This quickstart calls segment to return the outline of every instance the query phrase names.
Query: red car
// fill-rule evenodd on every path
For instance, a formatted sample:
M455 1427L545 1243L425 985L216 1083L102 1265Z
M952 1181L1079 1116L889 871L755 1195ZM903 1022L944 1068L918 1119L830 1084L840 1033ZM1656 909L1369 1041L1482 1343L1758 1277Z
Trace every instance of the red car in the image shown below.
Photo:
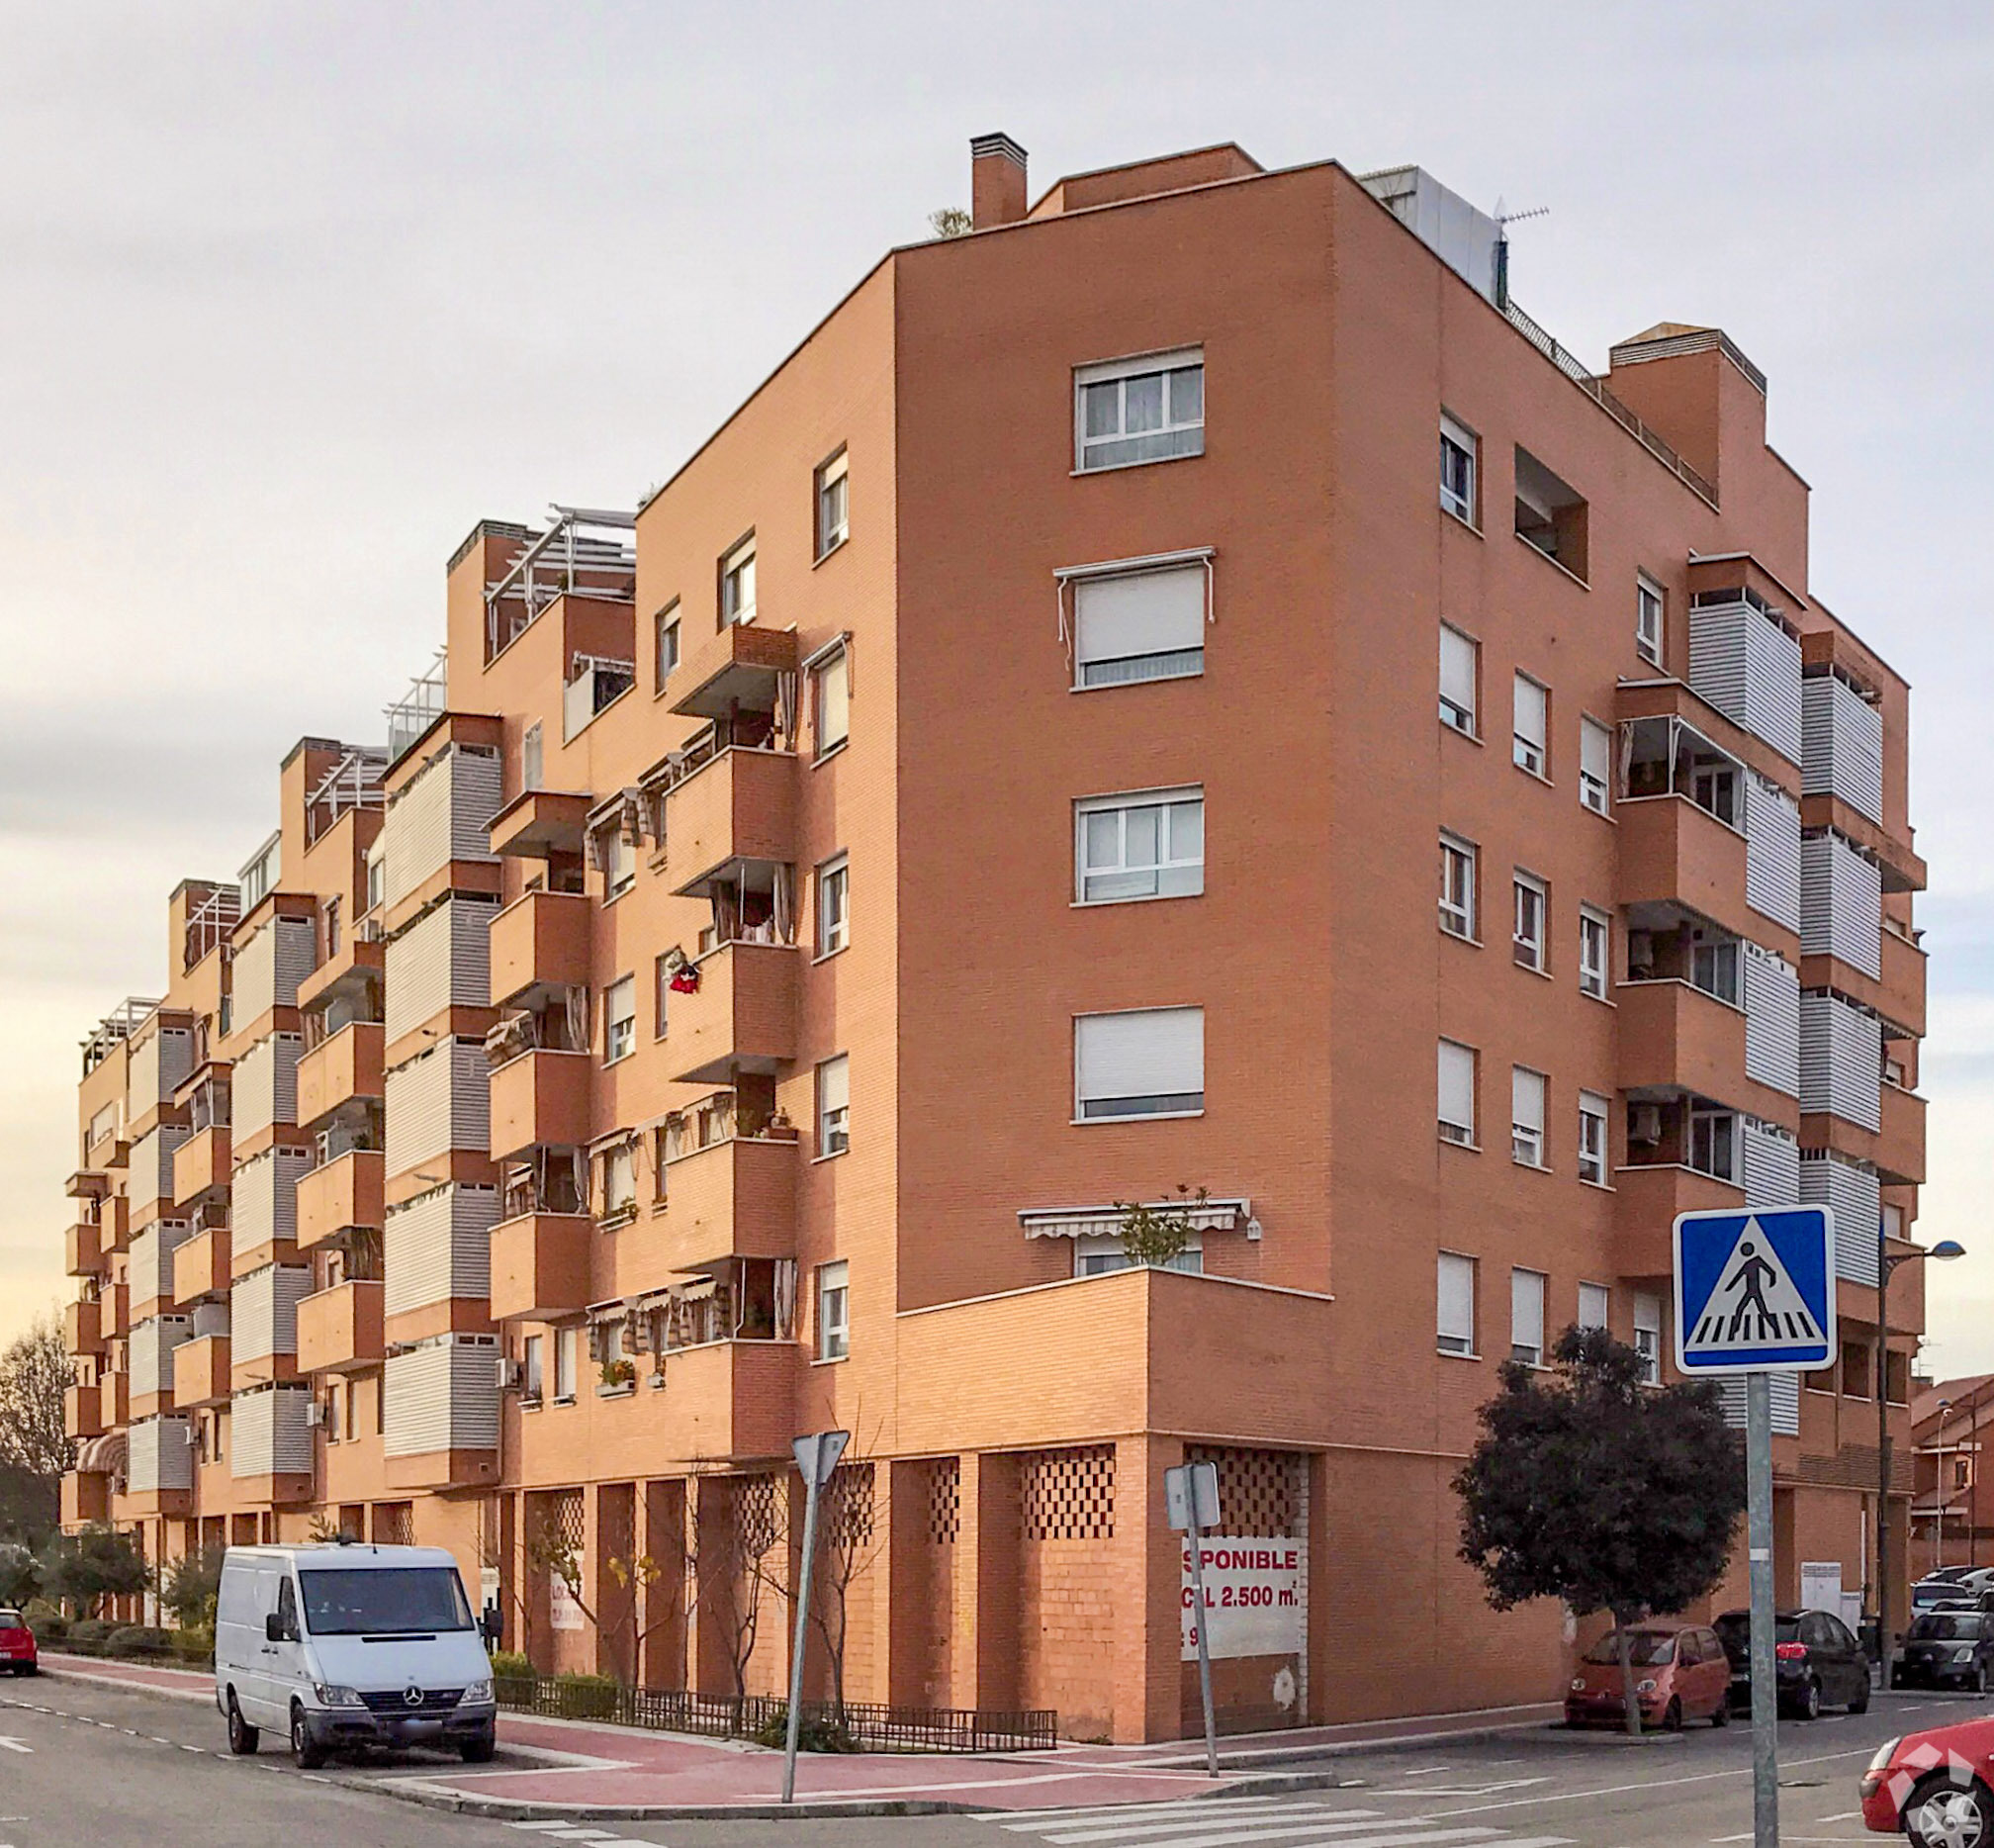
M1690 1625L1679 1628L1646 1625L1627 1630L1631 1663L1643 1724L1676 1731L1687 1720L1708 1719L1714 1727L1726 1725L1729 1715L1730 1666L1720 1639L1708 1626ZM1586 1651L1565 1697L1566 1723L1573 1726L1624 1723L1624 1709L1617 1632L1609 1631Z
M1871 1831L1905 1834L1915 1848L1994 1848L1994 1718L1981 1718L1910 1734L1886 1742L1872 1760L1859 1785L1864 1822Z
M0 1666L13 1675L34 1675L39 1673L39 1656L36 1638L19 1611L0 1609Z

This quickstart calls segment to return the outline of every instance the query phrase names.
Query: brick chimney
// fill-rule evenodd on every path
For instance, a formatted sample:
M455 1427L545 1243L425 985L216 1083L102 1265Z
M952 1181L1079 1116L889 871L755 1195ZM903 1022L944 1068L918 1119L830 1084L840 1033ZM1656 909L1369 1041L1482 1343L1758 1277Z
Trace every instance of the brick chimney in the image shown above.
M971 228L978 231L1023 220L1027 209L1027 152L1006 134L996 133L972 138L970 145L972 159Z

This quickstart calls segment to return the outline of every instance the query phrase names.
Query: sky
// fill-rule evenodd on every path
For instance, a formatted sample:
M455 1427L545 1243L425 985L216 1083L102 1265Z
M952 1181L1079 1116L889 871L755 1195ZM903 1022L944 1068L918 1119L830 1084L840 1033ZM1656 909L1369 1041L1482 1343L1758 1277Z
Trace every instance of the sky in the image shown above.
M1994 8L1849 4L108 4L0 0L0 1340L58 1299L79 1038L127 993L158 992L167 963L164 898L181 877L232 878L274 824L277 762L307 732L378 741L382 713L442 639L444 563L477 518L532 519L550 503L630 507L665 478L889 245L923 237L933 209L968 202L967 139L1002 129L1030 149L1034 197L1057 175L1232 139L1270 167L1334 156L1357 172L1416 161L1483 208L1550 209L1513 230L1513 294L1559 340L1601 369L1608 344L1664 320L1720 324L1770 377L1769 438L1813 486L1812 588L1913 683L1913 812L1933 881L1919 908L1931 955L1930 1173L1920 1233L1970 1247L1933 1276L1927 1363L1944 1376L1994 1367L1994 1242L1973 1205L1994 1187L1994 838L1977 773L1994 648L1984 596L1994 187Z

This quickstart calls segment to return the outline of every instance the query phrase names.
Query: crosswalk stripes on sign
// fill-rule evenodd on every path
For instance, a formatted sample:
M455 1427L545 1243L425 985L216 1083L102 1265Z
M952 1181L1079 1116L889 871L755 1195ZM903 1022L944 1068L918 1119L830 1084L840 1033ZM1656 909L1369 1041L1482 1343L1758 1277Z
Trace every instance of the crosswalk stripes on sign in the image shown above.
M1782 1341L1802 1342L1822 1340L1822 1332L1769 1238L1766 1236L1756 1219L1749 1219L1723 1267L1703 1313L1687 1342L1699 1348Z
M1519 1833L1491 1826L1393 1814L1316 1798L1244 1797L1030 1812L984 1812L983 1817L1009 1833L1030 1837L1055 1848L1254 1848L1263 1843L1269 1848L1570 1848L1571 1837Z

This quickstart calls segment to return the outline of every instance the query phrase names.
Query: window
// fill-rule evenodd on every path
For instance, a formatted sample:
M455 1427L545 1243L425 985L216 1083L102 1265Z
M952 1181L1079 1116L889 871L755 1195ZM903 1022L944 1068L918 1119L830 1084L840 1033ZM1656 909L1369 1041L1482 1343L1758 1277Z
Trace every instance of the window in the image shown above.
M1513 709L1513 760L1518 767L1539 778L1548 778L1548 692L1541 684L1519 672L1514 677Z
M613 1063L626 1057L635 1049L635 1013L634 976L625 975L608 985L604 992L605 1037L604 1063Z
M1546 923L1548 908L1548 895L1545 883L1531 876L1517 872L1513 881L1513 957L1516 965L1541 972L1546 970L1548 956Z
M1689 1166L1696 1171L1727 1181L1736 1181L1737 1122L1733 1113L1708 1109L1692 1109L1690 1115Z
M672 971L666 955L662 954L654 960L654 1036L664 1038L668 1031L668 1018L670 987Z
M1474 846L1452 835L1440 836L1439 925L1444 932L1473 942L1476 929L1477 851Z
M846 451L842 450L815 471L816 557L821 560L849 538L848 500L848 461Z
M1442 1139L1466 1146L1474 1146L1476 1141L1476 1055L1471 1048L1443 1039L1438 1045L1438 1129Z
M378 909L385 901L386 880L385 856L378 852L369 857L366 870L367 891L367 906L370 911Z
M719 623L721 627L752 622L756 614L756 543L752 534L723 556L720 562Z
M1531 1366L1542 1365L1544 1346L1546 1278L1545 1274L1518 1267L1511 1270L1512 1298L1511 1359Z
M1845 1338L1841 1344L1841 1389L1844 1397L1867 1401L1871 1399L1873 1391L1873 1351L1870 1342L1851 1340Z
M842 645L810 667L810 685L815 756L820 760L849 739L850 659L848 650Z
M1661 665L1665 650L1665 596L1660 586L1644 574L1637 574L1637 609L1636 642L1638 653L1651 664Z
M657 688L662 690L680 658L680 602L675 599L655 619L655 675Z
M273 835L242 869L238 877L240 913L245 917L270 890L276 878L281 838Z
M636 1206L636 1142L627 1140L604 1153L602 1164L602 1218L607 1219L624 1218L634 1214Z
M630 890L635 880L635 855L619 821L602 829L596 838L601 859L605 903Z
M819 1267L817 1297L817 1353L820 1360L844 1359L849 1353L849 1262L841 1260Z
M580 1329L567 1326L557 1331L555 1338L555 1371L554 1392L557 1402L571 1402L575 1399L579 1364Z
M1658 1293L1635 1291L1633 1302L1634 1344L1643 1361L1643 1382L1651 1385L1660 1384L1663 1323L1663 1301Z
M1204 1010L1198 1006L1077 1016L1075 1020L1076 1121L1195 1114L1204 1110Z
M522 792L544 788L544 759L542 726L537 720L524 731L521 744L521 775L520 787Z
M841 855L818 869L816 877L816 936L818 957L828 956L847 947L849 940L849 865L846 857Z
M1192 350L1085 368L1076 373L1076 470L1083 472L1198 455L1204 452L1204 371L1201 350Z
M1581 720L1581 752L1580 796L1583 805L1602 815L1608 813L1611 735L1607 727L1588 717Z
M339 1415L340 1411L339 1393L336 1387L327 1392L321 1404L321 1420L326 1441L331 1444L340 1441L341 1435Z
M1901 1207L1885 1203L1881 1209L1881 1235L1887 1240L1904 1240L1906 1236L1903 1229L1903 1211Z
M1073 583L1076 688L1093 688L1203 675L1208 589L1207 568L1202 562L1141 572L1077 578Z
M525 1400L536 1403L543 1397L544 1336L530 1335L523 1340L522 1366L522 1393Z
M362 1433L358 1420L358 1387L350 1379L343 1384L342 1395L344 1404L343 1427L349 1436L356 1437Z
M1160 791L1136 797L1115 795L1076 802L1076 889L1078 901L1088 904L1202 894L1204 887L1204 799L1201 789Z
M1471 1356L1475 1351L1476 1261L1470 1257L1443 1251L1438 1254L1437 1301L1437 1344L1441 1352Z
M820 1157L846 1153L850 1147L849 1120L849 1058L841 1055L819 1064L816 1069L817 1115L817 1153Z
M1587 508L1584 497L1536 458L1518 446L1514 462L1514 518L1516 535L1583 583L1587 574Z
M1580 960L1580 985L1583 994L1605 1000L1609 981L1611 925L1608 915L1589 906L1581 906L1579 920Z
M1094 1276L1130 1268L1132 1262L1116 1234L1082 1235L1075 1240L1074 1272L1075 1276ZM1183 1247L1164 1267L1190 1274L1203 1274L1201 1234L1192 1230Z
M1443 412L1440 426L1440 506L1447 511L1471 525L1477 524L1477 476L1479 440L1475 434Z
M1479 642L1445 623L1440 624L1439 714L1442 723L1470 737L1477 735L1479 666Z
M1582 1330L1608 1330L1609 1324L1610 1292L1606 1286L1582 1282L1579 1286L1577 1325Z
M1512 1069L1512 1159L1518 1164L1535 1167L1546 1166L1544 1133L1547 1081L1543 1073L1515 1065Z
M1734 940L1714 940L1693 943L1691 954L1691 977L1693 985L1716 998L1737 1006L1739 999L1739 946Z
M1600 1094L1583 1091L1579 1095L1578 1163L1581 1180L1604 1186L1607 1179L1607 1142L1608 1100Z

